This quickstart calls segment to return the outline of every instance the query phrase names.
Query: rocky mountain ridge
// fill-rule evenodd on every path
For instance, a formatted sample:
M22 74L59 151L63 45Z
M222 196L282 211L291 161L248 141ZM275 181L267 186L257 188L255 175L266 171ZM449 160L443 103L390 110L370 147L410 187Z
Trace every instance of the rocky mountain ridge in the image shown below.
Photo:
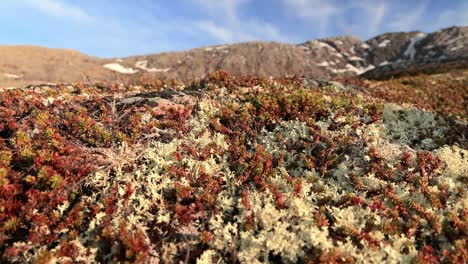
M386 33L364 41L352 36L343 36L313 40L298 44L291 44L271 42L251 42L203 47L180 52L168 52L149 55L110 59L92 57L76 51L59 49L52 49L28 46L0 46L0 86L5 87L50 82L75 82L79 81L96 82L107 82L120 81L133 82L143 79L174 79L185 81L203 77L212 72L222 69L235 75L280 76L297 75L311 77L327 77L331 78L355 76L366 73L366 76L376 76L388 73L388 69L405 69L414 65L447 61L462 61L462 65L466 65L468 50L468 27L452 27L429 33L416 31L410 32Z

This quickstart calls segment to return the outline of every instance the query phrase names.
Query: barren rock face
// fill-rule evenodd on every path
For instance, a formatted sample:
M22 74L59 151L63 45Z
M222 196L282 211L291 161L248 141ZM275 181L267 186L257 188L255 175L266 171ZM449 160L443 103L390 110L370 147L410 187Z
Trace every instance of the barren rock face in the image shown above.
M236 75L272 76L277 77L291 75L311 77L345 77L359 75L372 70L380 72L380 67L388 68L388 65L396 64L400 67L409 67L422 61L463 60L468 52L468 27L452 27L431 33L413 32L386 33L364 41L352 36L343 36L313 40L298 44L291 44L271 42L252 42L205 47L179 52L171 52L142 56L134 56L125 58L103 59L89 56L72 50L54 49L26 46L4 46L0 48L0 87L21 86L37 83L56 82L72 82L83 81L92 83L121 81L129 83L134 83L142 79L175 79L181 81L186 81L202 77L217 70L224 70Z

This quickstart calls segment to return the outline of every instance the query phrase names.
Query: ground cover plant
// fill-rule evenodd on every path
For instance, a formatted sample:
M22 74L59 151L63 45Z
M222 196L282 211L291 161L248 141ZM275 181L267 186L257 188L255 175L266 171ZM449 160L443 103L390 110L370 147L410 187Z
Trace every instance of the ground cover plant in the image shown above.
M144 82L133 86L93 84L46 85L0 91L0 262L75 263L327 263L462 263L468 262L467 237L468 130L466 118L467 70L446 75L423 75L380 81L349 79L336 81L283 78L235 77L220 71L186 85L173 82ZM442 96L440 89L451 92L449 98ZM424 94L430 97L425 101L420 101Z

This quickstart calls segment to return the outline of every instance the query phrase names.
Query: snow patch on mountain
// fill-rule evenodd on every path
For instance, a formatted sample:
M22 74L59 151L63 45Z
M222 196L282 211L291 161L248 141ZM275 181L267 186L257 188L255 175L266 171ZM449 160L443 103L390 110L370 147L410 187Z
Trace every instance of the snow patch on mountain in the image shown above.
M325 67L329 66L329 63L326 61L322 61L324 62L317 63L317 66Z
M359 75L369 70L371 70L375 68L375 66L373 65L369 65L366 67L357 67L348 63L344 69L329 69L334 73L340 73L351 72L349 71L354 72Z
M370 45L366 44L368 43L363 43L361 46L361 48L366 49L370 49L371 48Z
M8 78L14 79L18 79L22 77L22 75L17 75L8 73L4 73L3 75Z
M320 47L322 47L330 49L334 51L336 50L331 46L328 44L324 42L319 41L315 41L317 42L313 44L316 44Z
M384 61L380 63L379 66L383 66L389 64L389 62L388 61Z
M463 45L458 45L460 46L455 46L451 48L450 47L450 51L454 51L460 49L464 47Z
M128 67L128 68L118 63L109 63L102 66L104 67L111 70L124 74L133 74L138 72L138 70Z
M170 67L168 68L148 68L147 63L148 65L148 61L147 60L143 60L141 61L137 61L134 66L140 69L144 70L148 72L167 72L172 69Z
M352 56L347 59L350 61L365 61L363 58L355 56Z
M383 48L387 46L391 41L391 40L386 39L384 40L380 43L378 45L379 48Z
M411 39L409 44L407 48L404 53L404 56L409 57L410 60L414 60L415 54L416 56L416 51L415 47L416 43L417 43L426 37L428 35L425 33L418 33L416 36Z
M458 36L453 38L452 38L445 42L446 45L449 45L454 43L455 42L464 38L463 36Z

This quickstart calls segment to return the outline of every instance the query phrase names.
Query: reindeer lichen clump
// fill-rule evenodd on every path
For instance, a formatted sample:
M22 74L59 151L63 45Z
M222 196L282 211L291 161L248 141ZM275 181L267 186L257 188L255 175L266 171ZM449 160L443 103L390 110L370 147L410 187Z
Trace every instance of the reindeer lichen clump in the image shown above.
M236 263L296 262L381 262L462 263L468 261L467 244L466 177L467 173L466 122L442 111L437 115L419 106L389 104L402 98L374 97L376 92L361 92L368 82L345 80L346 89L331 89L326 85L312 86L299 77L281 78L234 77L220 70L187 86L145 80L141 86L122 87L88 86L81 85L45 87L41 91L13 90L0 94L0 247L2 261L115 262L164 263L168 262L211 263L220 261Z

